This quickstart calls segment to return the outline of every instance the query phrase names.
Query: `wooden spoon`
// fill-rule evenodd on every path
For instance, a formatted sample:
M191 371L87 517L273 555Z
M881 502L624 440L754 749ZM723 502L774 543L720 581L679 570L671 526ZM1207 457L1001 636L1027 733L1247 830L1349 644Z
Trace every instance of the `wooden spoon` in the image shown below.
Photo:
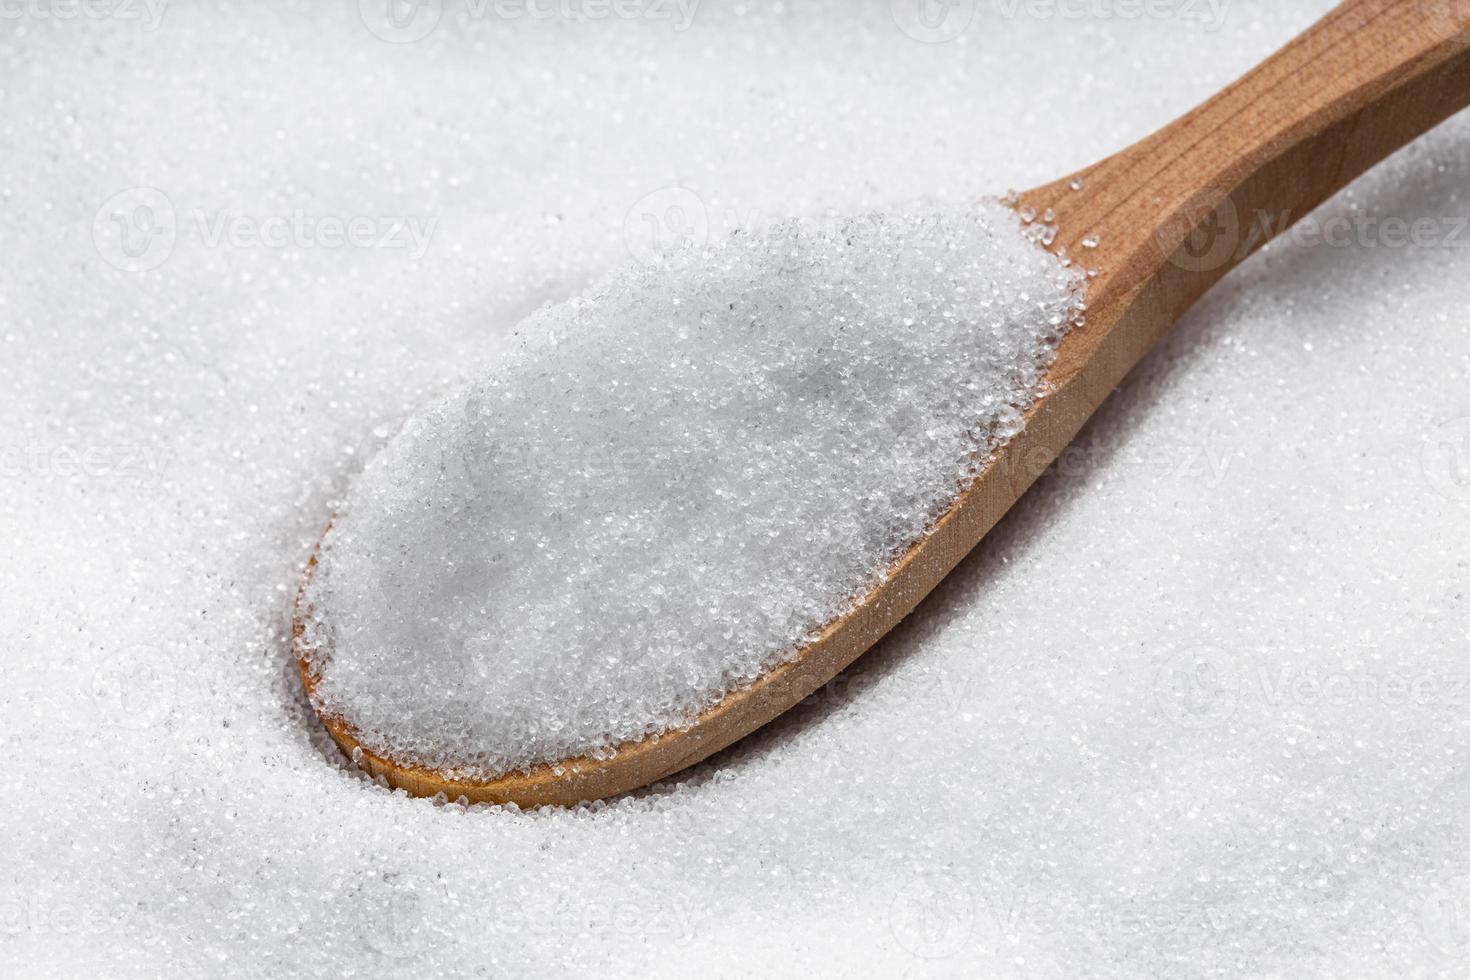
M900 621L969 552L1062 450L1129 371L1195 301L1235 266L1380 160L1470 103L1470 0L1348 0L1254 71L1192 112L1149 138L1081 172L1018 196L1020 213L1058 228L1050 245L1097 272L1089 287L1086 323L1067 334L1021 432L1011 439L930 531L900 558L883 584L786 663L704 711L691 727L620 746L611 759L575 758L486 781L455 780L429 769L400 765L361 746L345 720L323 714L322 721L337 744L367 772L415 795L526 805L578 803L638 788L694 764L775 718L827 682ZM298 593L292 642L308 695L318 680L301 650L305 615Z

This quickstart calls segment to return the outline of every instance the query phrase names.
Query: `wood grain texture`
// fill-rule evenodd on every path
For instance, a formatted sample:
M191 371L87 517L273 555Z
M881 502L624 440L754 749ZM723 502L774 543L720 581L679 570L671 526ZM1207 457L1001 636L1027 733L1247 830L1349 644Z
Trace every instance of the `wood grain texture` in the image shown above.
M707 709L690 728L623 745L609 761L580 757L487 781L453 780L436 771L398 764L364 748L343 718L321 716L334 741L367 772L415 795L483 802L567 805L628 791L680 771L763 725L826 683L901 620L970 551L1057 456L1130 370L1196 300L1240 262L1383 158L1470 103L1470 0L1348 0L1271 59L1194 111L1145 140L1080 172L1019 196L1018 209L1053 214L1059 233L1053 246L1099 273L1090 283L1086 323L1068 333L1024 426L930 531L895 563L886 581L787 663ZM306 613L298 593L292 642L308 695L318 682L301 647Z

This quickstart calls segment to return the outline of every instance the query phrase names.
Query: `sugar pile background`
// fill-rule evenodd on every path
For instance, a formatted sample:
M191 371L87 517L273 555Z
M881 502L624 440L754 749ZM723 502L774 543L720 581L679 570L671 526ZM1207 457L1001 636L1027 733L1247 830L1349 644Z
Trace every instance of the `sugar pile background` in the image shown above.
M307 547L349 476L407 412L495 362L522 314L671 243L770 220L1027 187L1119 149L1224 85L1328 9L1327 2L1174 4L1128 19L1114 6L980 4L956 39L875 3L699 5L692 19L473 17L448 0L441 16L370 31L353 5L142 5L61 19L42 3L0 19L0 249L0 465L0 742L6 757L0 813L0 957L13 975L394 975L449 969L489 976L525 969L1030 975L1462 975L1470 961L1470 721L1465 542L1470 525L1470 119L1453 120L1323 210L1340 246L1285 242L1257 258L1198 307L961 571L850 674L764 734L654 791L583 812L466 811L391 796L344 767L313 724L288 665L284 611ZM1383 218L1430 219L1439 232L1412 247L1383 231Z

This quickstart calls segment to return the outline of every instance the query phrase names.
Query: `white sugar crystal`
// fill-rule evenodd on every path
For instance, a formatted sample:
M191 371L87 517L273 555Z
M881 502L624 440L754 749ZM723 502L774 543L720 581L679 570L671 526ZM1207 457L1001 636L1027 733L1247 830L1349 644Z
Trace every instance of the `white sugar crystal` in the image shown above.
M520 331L530 339L508 363L409 421L356 481L325 540L308 602L320 708L347 721L369 747L400 761L483 776L590 753L675 726L788 657L861 596L948 505L964 481L1017 426L1060 334L1076 315L1082 279L1022 237L1015 216L997 203L931 213L868 214L813 228L795 221L605 280L581 298L533 317Z
M400 3L392 41L364 26L374 2L26 3L0 12L0 736L0 976L108 978L498 976L1461 978L1470 975L1470 555L1470 249L1457 247L1470 206L1470 116L1420 140L1316 216L1433 222L1429 244L1274 244L1226 280L1117 391L1058 463L906 623L805 704L736 747L653 789L596 806L529 812L409 799L368 779L329 743L290 661L289 602L325 518L407 416L503 366L525 316L632 262L796 214L813 226L927 197L953 202L1062 179L1188 111L1333 7L1333 0L1131 4L929 3L951 40L886 0L702 2L686 32L665 21L477 20L496 3ZM304 216L432 221L429 249L231 245L220 215L258 222ZM1106 253L1076 249L1077 266L1095 268Z

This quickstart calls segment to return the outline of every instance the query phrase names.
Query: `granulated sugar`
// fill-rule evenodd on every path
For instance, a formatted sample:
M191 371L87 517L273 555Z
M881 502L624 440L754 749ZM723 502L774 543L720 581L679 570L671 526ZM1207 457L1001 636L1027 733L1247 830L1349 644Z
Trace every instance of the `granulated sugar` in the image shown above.
M409 799L372 784L334 749L305 698L290 658L289 602L325 522L405 420L519 357L518 324L544 304L567 302L616 269L794 216L813 228L918 200L964 202L1053 180L1146 135L1225 85L1329 9L1329 1L1151 4L956 3L898 25L891 2L700 3L686 31L675 20L480 18L456 0L400 8L412 39L366 28L356 3L179 1L158 21L43 16L42 2L0 6L0 749L0 973L7 977L763 976L1454 977L1470 973L1470 703L1466 682L1470 419L1470 119L1457 118L1357 184L1318 215L1352 232L1278 243L1226 280L1130 378L1066 454L944 585L850 671L764 731L657 788L590 808L528 812ZM1389 245L1388 218L1436 228Z
M1080 314L1081 276L1023 237L1019 219L997 202L955 211L848 218L812 228L793 221L601 282L584 297L536 316L520 328L527 345L502 367L409 422L357 479L327 536L307 599L318 705L349 722L367 747L398 761L480 776L590 753L688 722L694 714L789 656L877 583L890 564L943 511L965 479L1019 423L1060 334Z

